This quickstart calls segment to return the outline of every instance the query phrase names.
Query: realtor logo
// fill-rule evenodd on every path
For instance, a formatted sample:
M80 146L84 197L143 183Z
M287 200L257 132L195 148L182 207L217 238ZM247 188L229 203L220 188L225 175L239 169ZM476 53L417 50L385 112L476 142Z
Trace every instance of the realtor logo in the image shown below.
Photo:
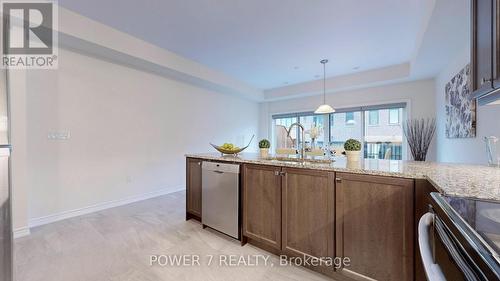
M54 1L32 1L28 2L16 1L1 1L2 13L2 67L7 68L51 69L57 68L57 31L54 31L57 21L56 5Z

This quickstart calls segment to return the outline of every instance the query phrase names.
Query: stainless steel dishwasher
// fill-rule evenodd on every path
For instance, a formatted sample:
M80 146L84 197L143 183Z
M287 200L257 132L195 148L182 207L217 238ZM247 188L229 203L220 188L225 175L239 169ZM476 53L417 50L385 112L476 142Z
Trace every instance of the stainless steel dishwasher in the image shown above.
M202 224L228 235L239 240L239 180L240 166L235 164L229 164L205 161L202 165Z

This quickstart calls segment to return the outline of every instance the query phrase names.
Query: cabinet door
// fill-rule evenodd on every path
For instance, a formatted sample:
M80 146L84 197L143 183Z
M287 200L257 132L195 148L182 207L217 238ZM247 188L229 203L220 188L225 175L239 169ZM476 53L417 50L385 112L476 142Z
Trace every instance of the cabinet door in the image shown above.
M406 179L342 173L338 173L336 181L336 242L337 256L350 258L350 265L342 268L339 272L356 280L365 280L406 281L413 280L413 258L414 254L413 247L413 203L414 181Z
M493 8L493 2L498 0L472 0L472 13L471 11L472 23L472 76L473 90L476 94L480 94L488 92L492 90L494 77L493 70L494 70L493 63L494 59L493 54L493 36L494 23L492 18Z
M333 258L334 254L334 237L335 203L334 172L329 172L303 169L283 168L285 174L284 179L282 197L283 202L282 206L283 234L282 249L285 255L299 257L310 256L318 258Z
M243 236L254 240L266 246L279 251L281 247L281 178L280 174L281 168L272 166L254 165L244 165L243 172Z
M500 88L500 0L494 0L493 3L493 14L494 12L493 21L493 76L494 80L493 83L495 88Z
M187 158L186 161L186 218L188 219L193 218L201 220L202 208L202 164L202 160L198 159L191 158Z

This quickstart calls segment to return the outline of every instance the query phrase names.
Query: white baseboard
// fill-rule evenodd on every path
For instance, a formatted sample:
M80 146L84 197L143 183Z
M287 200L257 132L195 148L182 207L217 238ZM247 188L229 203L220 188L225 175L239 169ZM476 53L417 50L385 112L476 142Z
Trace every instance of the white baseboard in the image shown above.
M139 195L133 196L126 198L97 204L77 209L62 212L42 217L34 218L29 220L29 227L35 227L59 221L66 219L75 217L100 211L107 209L124 205L168 194L180 191L185 190L185 186L183 185L163 189Z
M23 237L30 235L30 228L28 227L23 227L16 229L13 231L13 235L14 239L20 238Z

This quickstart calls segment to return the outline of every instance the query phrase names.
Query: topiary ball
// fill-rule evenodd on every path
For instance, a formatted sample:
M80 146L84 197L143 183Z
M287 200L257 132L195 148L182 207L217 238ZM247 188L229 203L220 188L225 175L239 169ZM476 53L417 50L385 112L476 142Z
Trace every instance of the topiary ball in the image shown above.
M259 143L259 148L270 148L270 144L269 140L265 139L262 139Z
M360 151L361 149L361 142L357 140L353 139L349 139L345 142L344 147L344 149L347 151Z

